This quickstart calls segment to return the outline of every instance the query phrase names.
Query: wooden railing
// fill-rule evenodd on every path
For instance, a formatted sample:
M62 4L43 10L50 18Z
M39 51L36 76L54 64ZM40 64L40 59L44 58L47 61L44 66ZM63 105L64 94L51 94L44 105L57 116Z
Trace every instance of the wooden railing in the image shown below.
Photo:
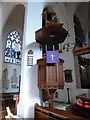
M35 110L34 108L35 112L34 110L34 116L35 120L38 120L42 118L48 120L86 120L86 119L79 116L75 115L63 110L53 109L55 108L51 109L47 107L42 107L37 104L35 104Z

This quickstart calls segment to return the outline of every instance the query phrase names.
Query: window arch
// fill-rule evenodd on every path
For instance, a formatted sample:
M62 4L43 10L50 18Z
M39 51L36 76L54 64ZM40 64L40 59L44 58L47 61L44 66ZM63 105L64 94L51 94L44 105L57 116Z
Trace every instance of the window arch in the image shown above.
M18 31L16 30L12 30L7 36L6 45L5 52L5 56L4 61L8 63L12 63L19 64L21 63L21 38Z

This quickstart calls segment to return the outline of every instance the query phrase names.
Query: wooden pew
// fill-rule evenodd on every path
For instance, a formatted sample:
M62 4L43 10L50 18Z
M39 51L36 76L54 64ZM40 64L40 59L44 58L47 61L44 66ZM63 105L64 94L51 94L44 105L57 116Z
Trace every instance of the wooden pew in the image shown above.
M76 103L72 105L71 110L73 111L71 112L80 116L84 116L82 117L86 118L90 120L90 99L86 97L86 95L84 92L83 94L77 95L76 98Z
M46 107L42 107L40 106L36 103L34 107L34 116L35 120L38 120L42 118L48 120L88 120L86 119L81 117L70 113L66 111L62 110L60 110L52 108L53 109Z

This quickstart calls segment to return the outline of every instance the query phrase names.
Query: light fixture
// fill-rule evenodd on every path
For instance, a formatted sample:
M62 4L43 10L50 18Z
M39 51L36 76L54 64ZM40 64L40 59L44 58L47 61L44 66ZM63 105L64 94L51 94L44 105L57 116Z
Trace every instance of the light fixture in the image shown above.
M63 50L67 49L65 50L69 51L69 49L75 50L76 46L77 47L79 46L77 44L73 42L74 43L71 42L67 42L67 43L63 45ZM68 41L69 41L70 34L69 34L68 35ZM68 30L68 34L69 32Z
M80 65L80 68L84 70L86 68L84 66Z
M55 33L53 32L51 33L50 34L50 38L55 38Z
M63 50L67 49L65 50L69 51L69 49L71 49L75 50L75 49L77 45L76 43L66 43L65 45L64 43Z

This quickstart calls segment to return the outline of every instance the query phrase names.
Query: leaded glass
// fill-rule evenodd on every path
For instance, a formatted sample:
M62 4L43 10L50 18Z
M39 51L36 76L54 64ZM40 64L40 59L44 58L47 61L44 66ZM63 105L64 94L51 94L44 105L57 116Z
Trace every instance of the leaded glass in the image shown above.
M21 63L21 42L19 33L15 30L13 30L8 34L7 39L5 53L5 62L19 64Z

